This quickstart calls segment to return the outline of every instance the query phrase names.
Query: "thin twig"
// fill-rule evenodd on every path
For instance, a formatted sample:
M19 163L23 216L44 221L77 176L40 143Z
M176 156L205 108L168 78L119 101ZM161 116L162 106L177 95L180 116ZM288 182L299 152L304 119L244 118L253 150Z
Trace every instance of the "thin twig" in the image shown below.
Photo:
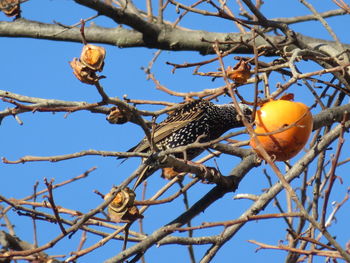
M59 213L57 207L56 207L53 195L53 191L52 184L53 181L48 182L46 178L45 177L44 181L47 187L49 196L47 197L53 211L57 222L63 234L66 235L67 233L61 221Z

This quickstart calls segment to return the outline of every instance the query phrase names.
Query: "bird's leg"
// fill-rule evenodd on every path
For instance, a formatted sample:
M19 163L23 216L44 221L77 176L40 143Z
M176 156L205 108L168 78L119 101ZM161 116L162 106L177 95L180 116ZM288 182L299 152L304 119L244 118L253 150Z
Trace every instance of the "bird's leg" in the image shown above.
M200 170L201 168L203 171L202 175L200 176L203 183L216 183L221 176L221 174L216 168L212 167L208 167L202 164L196 164L200 166Z
M195 167L197 172L194 172L198 178L200 178L203 182L208 183L220 183L222 179L222 176L220 172L216 168L212 167L208 167L202 164L187 160L187 161L182 160L185 164L190 166ZM172 179L176 176L184 175L185 174L184 170L180 169L181 165L179 167L175 166L175 168L173 167L164 167L163 165L162 172L162 177L168 179ZM189 169L185 169L186 172Z
M175 170L174 168L170 167L164 167L166 168L162 168L162 172L161 176L166 179L169 180L173 179L174 177L178 176L182 173ZM182 152L184 158L183 158L185 163L187 163L187 152L185 151Z
M222 176L221 174L216 168L212 167L208 167L201 163L197 163L192 161L186 161L186 165L187 164L199 167L202 172L201 175L195 175L198 177L202 180L203 183L216 183L221 179L218 179Z

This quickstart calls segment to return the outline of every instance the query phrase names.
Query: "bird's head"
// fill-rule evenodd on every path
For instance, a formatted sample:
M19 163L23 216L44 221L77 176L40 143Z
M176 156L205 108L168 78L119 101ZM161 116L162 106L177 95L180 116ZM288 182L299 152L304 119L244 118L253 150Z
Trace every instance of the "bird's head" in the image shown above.
M247 119L250 123L252 119L252 114L253 112L251 108L247 105L242 103L239 103L239 106L243 114Z

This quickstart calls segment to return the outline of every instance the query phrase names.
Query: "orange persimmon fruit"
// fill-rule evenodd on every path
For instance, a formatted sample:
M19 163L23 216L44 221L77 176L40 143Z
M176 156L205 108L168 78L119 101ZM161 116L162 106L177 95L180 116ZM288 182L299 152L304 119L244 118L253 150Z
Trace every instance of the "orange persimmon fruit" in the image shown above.
M294 102L289 100L294 97L292 93L278 100L272 100L262 105L261 109L256 111L255 120L256 128L255 133L260 134L269 133L269 135L257 135L257 138L264 149L275 161L285 161L290 159L299 153L303 148L307 142L312 131L313 123L312 115L306 105L300 102ZM255 151L260 155L257 144L252 137L250 144Z

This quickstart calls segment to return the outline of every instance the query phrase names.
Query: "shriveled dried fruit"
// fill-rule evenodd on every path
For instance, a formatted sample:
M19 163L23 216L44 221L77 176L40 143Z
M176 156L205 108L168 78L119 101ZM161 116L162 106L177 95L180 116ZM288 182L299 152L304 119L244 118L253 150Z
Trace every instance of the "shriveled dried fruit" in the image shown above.
M0 0L0 8L2 12L4 12L5 15L10 17L14 16L18 16L20 13L20 1L18 0Z
M133 207L129 207L127 211L121 218L121 220L127 221L131 222L136 220L137 219L145 217L141 214L140 213L137 207L135 206L131 206Z
M75 58L74 57L73 61L69 62L73 70L73 74L82 82L88 84L94 85L100 78L97 76L95 72L81 63L79 59Z
M127 114L122 110L116 107L112 107L110 112L108 116L106 118L109 123L114 124L123 124L129 121L129 118Z
M312 115L306 105L302 103L289 101L290 97L286 96L279 100L272 100L266 103L256 112L255 121L256 127L255 132L259 134L268 133L274 133L269 135L258 135L257 138L262 146L269 155L273 157L278 161L285 161L290 159L299 153L305 145L312 131L313 123ZM250 144L257 153L260 154L258 146L252 138Z
M133 205L135 198L136 195L135 194L130 188L126 187L118 193L114 199L110 204L109 206L115 211L118 212L125 209L125 207L129 207ZM105 198L109 197L108 196L107 194Z
M237 83L242 84L246 83L248 79L249 79L251 75L250 71L251 67L246 61L242 60L240 60L233 68L230 66L228 67L226 71L228 78L229 78Z
M85 44L81 53L80 60L83 64L94 71L102 71L103 69L106 52L104 48L102 47L90 44L86 45Z
M162 177L166 179L170 180L177 176L178 174L179 176L179 172L176 171L172 168L162 168Z
M144 216L140 215L138 210L136 206L134 206L135 196L136 196L134 192L129 188L125 188L119 192L114 199L108 206L108 213L111 219L116 222L120 222L121 220L134 221L135 219L143 217ZM105 197L106 200L109 196L109 194L108 193Z

